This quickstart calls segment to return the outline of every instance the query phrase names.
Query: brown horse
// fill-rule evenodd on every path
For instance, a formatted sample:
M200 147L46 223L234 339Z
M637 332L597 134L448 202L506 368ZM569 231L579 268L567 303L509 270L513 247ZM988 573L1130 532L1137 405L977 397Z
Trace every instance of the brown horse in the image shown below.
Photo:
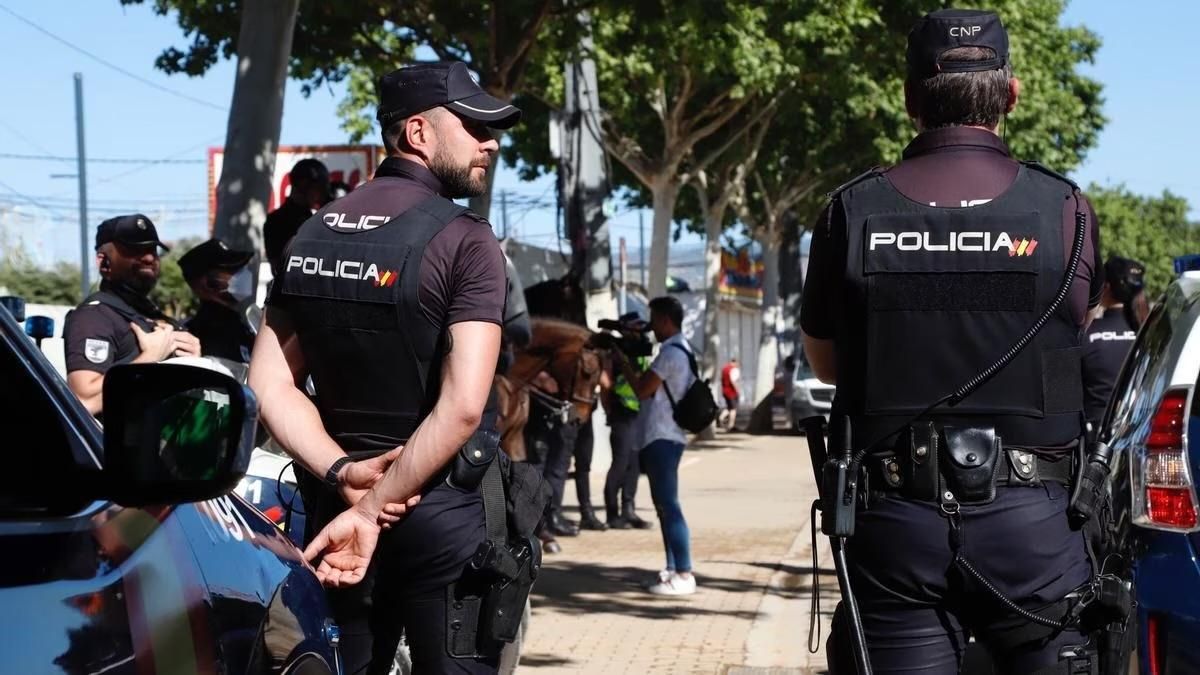
M532 321L532 338L529 344L516 352L515 362L506 375L497 377L497 389L500 418L501 447L514 460L521 461L527 458L524 440L524 429L528 420L531 394L560 405L570 420L583 424L589 419L597 402L595 391L602 374L607 351L597 343L597 335L583 326L556 319L534 317ZM549 375L557 391L547 392L538 385L539 376L544 372Z

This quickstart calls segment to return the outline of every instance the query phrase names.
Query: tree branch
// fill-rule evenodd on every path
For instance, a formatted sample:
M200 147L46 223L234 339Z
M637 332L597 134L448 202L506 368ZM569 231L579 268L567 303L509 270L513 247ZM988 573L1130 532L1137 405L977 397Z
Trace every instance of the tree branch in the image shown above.
M537 37L549 14L554 0L544 0L523 29L508 57L498 62L497 71L503 74L504 81L509 84L508 93L512 92L515 82L512 73L514 69L518 70L518 79L523 69L520 65L526 62L536 41ZM495 8L499 3L495 0L492 2L493 16L495 16ZM493 45L499 41L493 35Z
M664 129L667 145L671 144L680 134L683 114L694 92L692 72L685 64L681 68L681 79L680 90L668 115L669 121Z
M648 157L635 140L616 131L609 115L605 113L601 121L605 131L601 136L601 142L605 150L629 170L640 182L649 187L655 177L652 164Z

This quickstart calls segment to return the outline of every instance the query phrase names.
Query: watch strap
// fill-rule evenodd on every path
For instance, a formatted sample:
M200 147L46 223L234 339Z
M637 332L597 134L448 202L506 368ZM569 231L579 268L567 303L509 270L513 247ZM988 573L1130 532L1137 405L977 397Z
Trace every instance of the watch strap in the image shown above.
M343 456L334 462L327 471L323 479L324 483L331 487L337 487L338 483L338 473L345 464L353 460L348 456Z

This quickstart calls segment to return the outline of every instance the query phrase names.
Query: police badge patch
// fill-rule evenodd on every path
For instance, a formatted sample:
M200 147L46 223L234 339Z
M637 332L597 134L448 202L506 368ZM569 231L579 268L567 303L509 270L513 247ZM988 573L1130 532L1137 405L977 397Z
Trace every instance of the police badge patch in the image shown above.
M100 339L92 339L90 338L85 340L85 348L84 353L86 358L91 362L97 364L105 363L109 357L110 345L108 341Z

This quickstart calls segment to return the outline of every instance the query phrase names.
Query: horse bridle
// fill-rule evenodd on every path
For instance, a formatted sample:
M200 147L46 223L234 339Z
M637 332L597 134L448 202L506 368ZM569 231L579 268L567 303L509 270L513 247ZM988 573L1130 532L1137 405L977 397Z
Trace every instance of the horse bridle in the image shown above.
M594 395L589 398L580 397L575 392L575 386L581 366L577 364L568 383L569 395L565 398L554 395L533 384L532 380L549 365L553 363L557 352L553 352L548 356L541 357L542 362L529 378L519 382L518 386L514 387L514 391L525 389L547 403L556 402L558 408L563 409L572 404L582 404L594 407L598 402L598 398ZM599 348L585 344L581 349L580 358L584 350L599 351Z

